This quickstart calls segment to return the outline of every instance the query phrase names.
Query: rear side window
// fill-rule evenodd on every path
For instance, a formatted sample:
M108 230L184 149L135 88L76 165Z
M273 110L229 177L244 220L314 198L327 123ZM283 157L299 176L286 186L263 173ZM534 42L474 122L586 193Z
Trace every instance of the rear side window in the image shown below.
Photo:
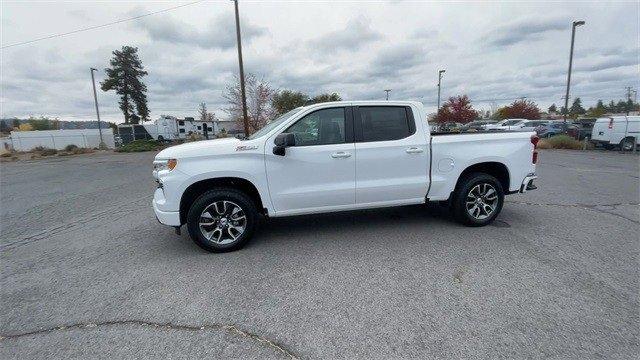
M362 141L368 142L375 141L386 141L402 139L409 136L415 132L415 125L411 123L413 120L409 118L406 107L394 106L364 106L359 108L362 130Z

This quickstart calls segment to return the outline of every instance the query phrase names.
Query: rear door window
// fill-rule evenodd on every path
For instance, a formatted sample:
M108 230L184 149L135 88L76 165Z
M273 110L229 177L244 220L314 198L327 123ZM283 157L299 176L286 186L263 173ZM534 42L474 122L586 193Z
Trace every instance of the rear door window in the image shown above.
M413 117L408 113L410 110L402 106L359 106L360 121L358 125L361 127L361 141L367 142L380 141L390 141L405 138L415 133L415 123L413 123Z

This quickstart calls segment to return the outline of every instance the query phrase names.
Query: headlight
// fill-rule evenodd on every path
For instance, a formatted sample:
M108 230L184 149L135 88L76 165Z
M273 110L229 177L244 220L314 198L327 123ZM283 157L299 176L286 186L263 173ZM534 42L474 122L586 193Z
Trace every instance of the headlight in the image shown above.
M177 165L177 159L160 159L158 160L154 160L153 164L154 172L160 172L158 171L168 170L170 171L174 169Z

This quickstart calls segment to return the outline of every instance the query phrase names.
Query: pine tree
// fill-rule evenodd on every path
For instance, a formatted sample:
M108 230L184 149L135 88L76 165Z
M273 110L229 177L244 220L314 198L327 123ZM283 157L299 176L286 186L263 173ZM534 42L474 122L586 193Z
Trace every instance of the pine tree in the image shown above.
M569 109L569 113L572 117L573 116L581 115L586 113L586 110L582 107L581 100L578 96L574 101Z
M106 91L115 90L120 97L119 106L123 113L125 118L125 123L138 123L140 120L145 121L149 119L149 111L147 105L146 86L141 79L147 74L137 53L138 49L134 47L127 46L123 46L120 51L117 50L113 51L113 57L110 62L111 68L104 69L108 77L101 84L101 90Z
M552 104L548 109L548 112L551 113L555 113L557 112L557 108L555 104L556 103Z

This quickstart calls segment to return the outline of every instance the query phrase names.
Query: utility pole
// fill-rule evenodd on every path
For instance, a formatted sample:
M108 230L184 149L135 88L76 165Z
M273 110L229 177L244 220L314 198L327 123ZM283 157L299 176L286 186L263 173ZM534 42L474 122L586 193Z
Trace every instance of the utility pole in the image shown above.
M386 92L386 99L388 102L389 98L389 93L393 90L391 89L387 89L383 90Z
M629 104L631 101L631 97L632 87L629 86L625 88L627 93L626 95L627 97L626 113L627 117L629 115L630 109L632 106L629 106Z
M100 140L99 147L101 150L104 146L103 138L101 128L101 123L98 104L95 84L94 71L98 71L97 70L96 68L90 68L91 75L93 88L94 99L97 117Z
M239 64L239 70L242 104L243 118L245 137L249 137L249 128L247 110L246 100L245 83L245 79L243 65L242 53L241 36L239 14L238 4L238 0L233 0L235 8L236 33L237 37L237 44Z
M442 74L446 71L444 70L439 70L438 75L438 86L437 84L438 89L437 106L437 112L435 113L439 112L440 104L441 88L441 84Z
M565 100L565 109L563 119L563 126L566 128L567 115L569 111L568 106L570 88L570 84L572 67L572 63L574 44L575 35L576 27L584 25L586 21L574 21L572 24L572 31L570 51L570 55L568 73Z

